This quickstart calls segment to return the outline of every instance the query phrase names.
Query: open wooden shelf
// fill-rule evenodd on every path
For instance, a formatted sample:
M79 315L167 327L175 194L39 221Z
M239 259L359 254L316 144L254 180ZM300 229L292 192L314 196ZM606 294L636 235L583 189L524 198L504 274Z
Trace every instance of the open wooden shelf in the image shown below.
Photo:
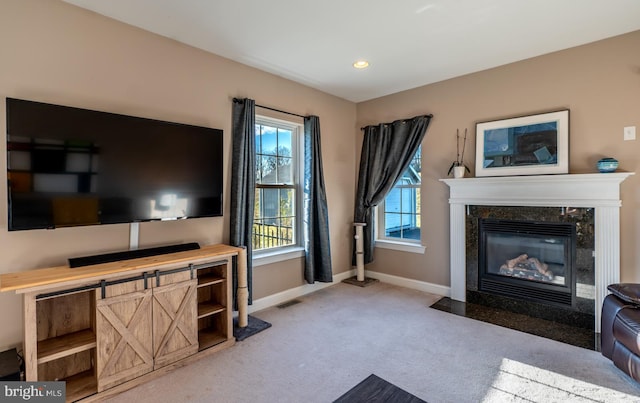
M200 287L222 283L225 279L214 273L207 273L209 274L199 275L198 278L198 287Z
M96 347L96 337L94 332L90 329L83 330L56 337L39 341L37 345L38 356L37 363L41 364L61 358L84 351L91 349Z
M198 334L199 350L200 351L221 343L227 341L228 339L219 329L213 328L209 328L205 329L201 329Z
M218 313L219 313L225 310L224 306L218 303L212 302L202 302L198 304L198 319Z
M66 399L69 403L97 393L97 382L93 369L85 371L61 380L66 381Z
M231 314L227 307L230 303L230 298L229 286L230 284L229 273L224 266L216 265L199 269L197 274L198 280L197 301L198 299L198 336L199 352L217 345L223 345L230 340L232 332L231 327L228 327L230 323Z

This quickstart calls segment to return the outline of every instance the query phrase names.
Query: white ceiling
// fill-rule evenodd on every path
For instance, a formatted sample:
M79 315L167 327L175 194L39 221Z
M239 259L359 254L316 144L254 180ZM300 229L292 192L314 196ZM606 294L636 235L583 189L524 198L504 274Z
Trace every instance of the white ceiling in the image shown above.
M279 0L63 0L95 12L309 86L351 101L359 102L462 75L587 43L640 29L640 0ZM359 58L367 59L371 65L365 70L355 70L351 64Z

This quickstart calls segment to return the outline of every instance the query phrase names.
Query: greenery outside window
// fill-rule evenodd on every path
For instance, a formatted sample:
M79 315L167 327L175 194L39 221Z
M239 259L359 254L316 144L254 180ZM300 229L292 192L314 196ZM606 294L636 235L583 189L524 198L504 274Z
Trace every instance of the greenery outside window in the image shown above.
M298 142L301 131L300 125L294 123L263 117L256 116L255 136L256 152L256 179L254 221L252 239L254 251L276 250L282 248L301 245L300 216L301 209L300 202L299 180L300 176Z

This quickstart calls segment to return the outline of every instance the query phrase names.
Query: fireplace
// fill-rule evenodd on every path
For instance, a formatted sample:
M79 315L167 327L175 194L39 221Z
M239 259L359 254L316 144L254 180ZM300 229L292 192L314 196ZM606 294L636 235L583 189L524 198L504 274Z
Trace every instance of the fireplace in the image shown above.
M480 219L478 226L479 230L478 241L478 291L498 295L541 303L571 307L575 305L575 272L576 244L576 223L484 219Z
M476 304L587 329L594 329L595 319L595 243L594 208L535 207L527 206L481 206L471 205L466 208L465 220L466 290L466 301Z
M582 257L594 261L594 282L592 286L582 287L578 281L576 288L576 295L588 295L594 302L591 309L594 314L593 324L595 332L600 333L600 315L603 301L607 294L607 285L620 282L620 187L622 182L635 173L629 172L615 172L606 174L598 173L555 175L441 179L450 189L450 295L452 300L466 302L469 282L478 282L477 272L475 278L469 278L467 268L474 255L470 252L466 230L467 216L470 206L498 206L551 207L564 208L568 206L593 209L594 248L590 254Z

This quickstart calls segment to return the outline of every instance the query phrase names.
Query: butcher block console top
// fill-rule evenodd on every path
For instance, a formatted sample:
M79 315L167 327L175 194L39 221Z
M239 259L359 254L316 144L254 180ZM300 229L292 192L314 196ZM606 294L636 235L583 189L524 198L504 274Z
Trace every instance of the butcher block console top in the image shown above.
M201 260L209 260L213 258L225 258L238 255L242 248L221 244L207 246L194 250L154 256L93 265L75 268L71 268L67 265L26 271L2 274L0 276L0 292L13 291L20 293L35 291L41 289L60 286L64 287L93 280L114 278L124 274L128 275L143 272L151 268L155 270L181 263L196 263Z

